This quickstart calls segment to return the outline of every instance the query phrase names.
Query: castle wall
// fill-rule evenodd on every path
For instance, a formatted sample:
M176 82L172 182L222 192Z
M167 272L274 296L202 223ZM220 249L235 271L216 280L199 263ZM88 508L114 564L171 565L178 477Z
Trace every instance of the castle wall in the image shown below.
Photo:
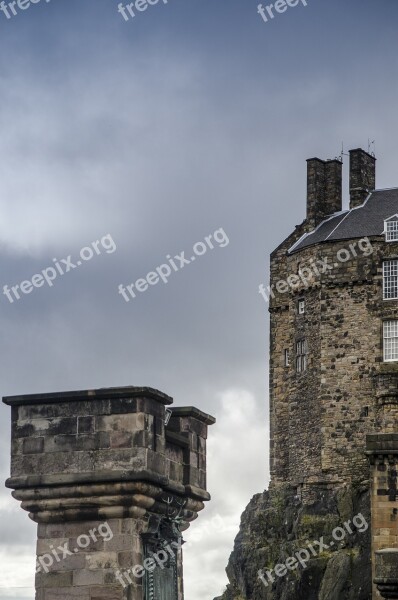
M368 478L368 466L364 453L366 433L396 429L396 420L388 412L388 423L380 399L389 394L397 394L398 363L383 363L382 318L398 318L397 301L384 301L382 297L382 259L397 255L397 244L387 244L382 237L371 239L372 247L365 240L359 248L357 239L319 244L289 255L287 244L272 255L271 285L304 271L306 279L293 285L279 286L281 293L275 293L270 302L271 322L271 384L274 418L271 422L273 480L297 483L327 482L331 484L353 480L363 480ZM305 373L296 373L295 360L296 340L306 338L308 346L308 365ZM284 365L284 349L289 349L291 356L290 367ZM298 299L305 300L305 314L299 315Z
M272 254L270 269L270 285L275 284L269 297L270 325L269 389L270 399L270 471L273 482L287 481L289 474L289 432L290 390L291 382L290 369L286 369L285 364L284 350L292 347L292 335L294 324L294 317L291 307L291 299L285 294L279 293L275 286L276 282L286 280L289 274L288 267L285 259L286 251L304 232L306 228L298 227L294 234L285 240ZM293 358L292 351L290 357L291 362Z
M301 294L298 298L304 298L306 311L303 315L298 314L297 307L297 297L292 298L290 311L293 316L293 333L291 337L292 359L289 371L290 383L289 422L289 479L294 485L303 484L305 480L316 478L320 471L321 449L322 436L319 426L321 418L321 407L318 397L318 392L320 381L320 372L317 364L320 353L319 293L319 289L315 288L308 291L305 295ZM309 350L307 358L307 368L305 372L296 375L295 354L295 346L299 339L305 339Z

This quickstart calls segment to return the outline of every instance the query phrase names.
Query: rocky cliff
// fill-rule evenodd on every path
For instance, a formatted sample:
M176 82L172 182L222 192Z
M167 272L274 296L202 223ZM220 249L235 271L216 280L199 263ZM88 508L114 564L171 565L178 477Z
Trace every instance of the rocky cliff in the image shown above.
M353 486L344 486L334 490L318 488L313 490L310 498L301 499L291 487L280 487L254 496L242 516L240 528L226 571L230 582L222 596L214 600L371 600L370 531L370 505L369 482Z

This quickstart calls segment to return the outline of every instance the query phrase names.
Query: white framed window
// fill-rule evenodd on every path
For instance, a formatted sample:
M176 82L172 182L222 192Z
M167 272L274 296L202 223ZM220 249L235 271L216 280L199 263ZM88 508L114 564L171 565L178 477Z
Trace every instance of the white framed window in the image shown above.
M304 299L300 299L299 301L298 299L298 314L304 314L305 312L305 301Z
M394 241L398 241L398 218L394 219L392 219L388 221L385 221L385 241L389 242Z
M383 299L398 299L398 259L383 261Z
M296 373L300 373L304 372L307 368L307 343L305 339L303 339L296 342Z
M398 361L398 320L383 321L383 358L385 362Z
M285 367L289 367L290 365L290 354L288 349L285 349L284 352L284 363Z

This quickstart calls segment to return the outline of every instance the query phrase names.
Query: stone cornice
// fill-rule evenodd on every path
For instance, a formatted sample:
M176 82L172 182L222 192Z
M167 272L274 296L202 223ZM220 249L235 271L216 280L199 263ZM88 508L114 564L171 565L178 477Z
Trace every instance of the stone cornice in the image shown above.
M204 508L204 501L210 500L210 495L206 491L194 486L184 486L176 484L160 485L142 480L124 482L106 481L99 482L99 478L95 477L98 481L91 484L79 484L74 482L45 486L42 480L40 486L35 487L32 480L28 488L24 481L8 480L7 485L14 488L13 497L21 502L21 507L28 512L31 519L38 523L43 523L135 517L144 517L149 510L152 514L165 515L168 507L164 502L164 497L171 498L176 505L184 498L185 504L182 514L183 521L187 523L197 518L197 513Z
M3 397L3 403L12 406L36 405L93 400L100 400L143 397L153 399L158 401L165 405L169 405L173 403L173 398L154 388L146 387L124 386L126 387L104 388L89 390L49 393L12 396L7 396Z
M216 419L212 416L192 406L188 407L183 407L171 407L170 409L172 412L172 417L192 417L208 425L216 424Z
M180 484L149 470L133 471L101 471L90 473L58 474L52 475L37 475L8 478L5 484L7 488L15 490L30 490L35 489L38 495L41 488L45 488L69 486L92 486L110 484L115 490L117 485L121 486L128 482L132 482L149 483L161 486L163 490L182 495L188 494L205 501L210 500L210 495L207 491L195 486Z

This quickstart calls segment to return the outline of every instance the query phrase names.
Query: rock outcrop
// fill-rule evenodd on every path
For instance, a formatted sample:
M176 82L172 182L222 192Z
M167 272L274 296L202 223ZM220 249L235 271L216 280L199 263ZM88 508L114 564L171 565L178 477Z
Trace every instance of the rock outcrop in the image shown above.
M223 595L214 600L371 600L370 533L370 505L369 482L354 486L345 485L335 489L315 489L312 498L306 498L304 503L296 494L296 490L288 486L281 486L254 496L242 516L240 530L237 536L227 569L229 584ZM259 577L259 570L263 575L263 581ZM271 578L266 574L267 570L271 573Z

